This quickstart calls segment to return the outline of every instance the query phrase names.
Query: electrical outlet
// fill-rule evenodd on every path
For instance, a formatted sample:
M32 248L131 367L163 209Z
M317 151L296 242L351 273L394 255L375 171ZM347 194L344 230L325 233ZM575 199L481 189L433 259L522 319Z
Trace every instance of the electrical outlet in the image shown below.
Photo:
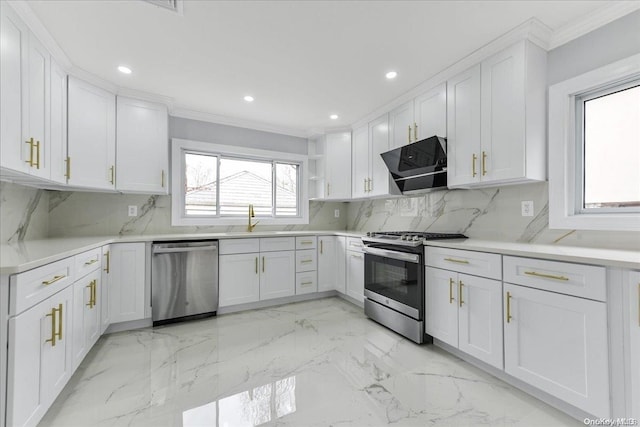
M521 215L524 217L529 217L534 216L534 206L533 201L522 201L521 204Z
M129 205L131 206L128 206L128 216L131 217L136 217L138 214L138 210L137 206L133 205Z
M340 211L339 209L335 209L334 212L334 216L335 218L339 218L340 216Z

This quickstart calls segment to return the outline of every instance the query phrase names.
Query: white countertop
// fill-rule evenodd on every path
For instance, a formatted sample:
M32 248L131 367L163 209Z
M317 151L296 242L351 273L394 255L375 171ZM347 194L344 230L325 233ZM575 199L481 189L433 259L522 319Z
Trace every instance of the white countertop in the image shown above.
M60 238L24 241L14 244L0 245L0 275L9 275L25 271L111 243L142 242L177 240L193 240L272 237L281 236L332 235L362 237L365 233L340 231L274 231L270 232L247 232L149 235L116 237L110 236ZM633 269L640 269L640 251L590 248L555 245L547 245L466 239L467 240L451 240L429 241L425 245L475 251L489 252L502 254L608 266Z
M69 257L97 247L112 243L144 242L182 240L194 240L271 237L284 236L335 235L361 237L364 233L339 231L265 231L259 232L203 233L124 236L120 237L108 236L59 238L23 241L13 244L6 244L0 245L0 275L8 275L18 273Z
M570 246L535 244L467 239L465 240L437 240L425 242L427 246L432 246L475 251L496 253L500 254L581 263L633 269L640 269L640 251L591 248Z

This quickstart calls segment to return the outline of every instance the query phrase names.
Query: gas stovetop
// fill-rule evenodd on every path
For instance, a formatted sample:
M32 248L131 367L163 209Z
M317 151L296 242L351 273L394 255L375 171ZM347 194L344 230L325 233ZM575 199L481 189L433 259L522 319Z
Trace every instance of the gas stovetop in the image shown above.
M365 244L369 243L381 243L404 246L414 247L423 245L425 240L456 239L463 239L468 237L458 233L438 233L424 232L402 231L393 231L391 232L367 232L365 237L362 239Z

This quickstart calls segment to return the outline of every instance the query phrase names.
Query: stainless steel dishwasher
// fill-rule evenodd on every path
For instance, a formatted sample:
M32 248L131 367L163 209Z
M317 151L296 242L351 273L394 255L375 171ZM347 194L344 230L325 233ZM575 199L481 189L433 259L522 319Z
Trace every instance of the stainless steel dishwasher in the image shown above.
M154 242L152 249L152 273L151 277L152 293L152 318L154 326L196 318L211 316L216 314L219 300L218 277L218 241Z

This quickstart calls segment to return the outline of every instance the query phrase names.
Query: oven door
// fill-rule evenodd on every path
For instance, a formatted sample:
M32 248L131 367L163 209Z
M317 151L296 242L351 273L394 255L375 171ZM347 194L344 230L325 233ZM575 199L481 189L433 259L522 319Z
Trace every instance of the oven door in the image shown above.
M421 260L421 255L374 247L365 247L365 297L417 320L423 320L423 270Z

